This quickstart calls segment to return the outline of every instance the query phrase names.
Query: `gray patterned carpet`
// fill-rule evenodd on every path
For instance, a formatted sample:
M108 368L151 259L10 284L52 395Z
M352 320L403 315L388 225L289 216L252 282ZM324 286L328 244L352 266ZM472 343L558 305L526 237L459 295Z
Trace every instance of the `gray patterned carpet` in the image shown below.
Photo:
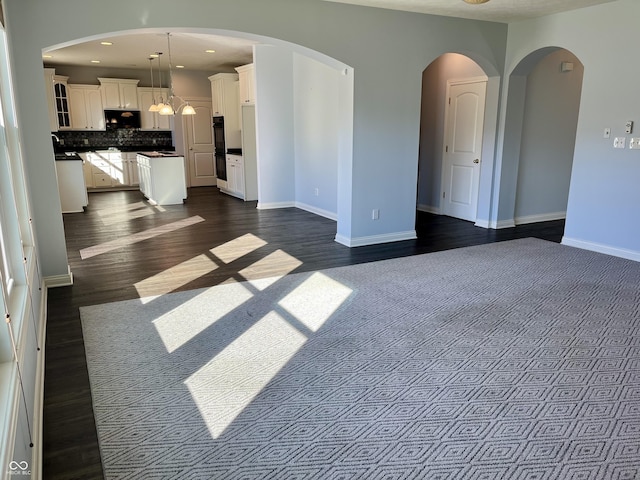
M108 479L519 479L640 479L640 264L534 239L526 239L309 273L293 274L277 280L220 285L213 288L82 308L81 313L95 412L105 472Z

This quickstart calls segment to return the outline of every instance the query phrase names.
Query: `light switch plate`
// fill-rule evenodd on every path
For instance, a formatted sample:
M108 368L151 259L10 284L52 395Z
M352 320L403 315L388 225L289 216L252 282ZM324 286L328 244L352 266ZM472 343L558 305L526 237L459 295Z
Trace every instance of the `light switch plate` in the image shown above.
M611 128L608 127L604 129L603 138L607 139L610 138L611 132Z
M634 149L640 149L640 138L636 137L632 138L631 137L629 144L629 148L633 150Z
M621 149L625 149L626 137L616 137L613 144L614 148Z

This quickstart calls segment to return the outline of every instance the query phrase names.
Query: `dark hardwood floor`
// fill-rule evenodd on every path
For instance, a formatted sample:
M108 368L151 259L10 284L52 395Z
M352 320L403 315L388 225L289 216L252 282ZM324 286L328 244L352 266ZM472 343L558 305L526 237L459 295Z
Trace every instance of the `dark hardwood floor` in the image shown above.
M246 275L261 276L289 270L291 256L301 263L293 272L308 271L531 236L559 242L564 230L564 221L547 222L500 230L486 230L461 220L417 212L417 240L353 248L349 248L335 242L336 225L333 221L293 208L274 210L257 210L255 202L245 202L219 193L215 188L204 187L189 190L189 199L184 205L156 208L146 203L139 192L131 191L90 194L90 204L85 213L64 215L69 261L74 277L74 286L49 290L44 405L44 479L99 479L103 477L92 405L79 312L79 307L140 297L137 286L143 285L146 294L185 290L215 285L232 279L243 280ZM225 264L209 250L246 235L252 235L267 243ZM198 270L174 268L169 276L158 274L199 256L215 263L215 268ZM153 236L155 229L189 219L194 221L191 225ZM270 256L256 267L256 262L275 252Z

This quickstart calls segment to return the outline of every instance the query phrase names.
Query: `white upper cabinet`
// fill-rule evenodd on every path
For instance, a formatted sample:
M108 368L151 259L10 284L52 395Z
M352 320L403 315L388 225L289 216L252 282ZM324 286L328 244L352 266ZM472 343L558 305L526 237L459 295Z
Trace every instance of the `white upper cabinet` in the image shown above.
M235 113L238 109L239 100L238 93L238 74L228 73L221 73L208 77L211 83L212 97L212 112L213 116L224 116L226 121L226 117Z
M101 92L99 86L89 85L69 85L68 89L71 118L71 128L75 130L105 130L105 123Z
M54 81L55 69L49 68L44 68L45 88L47 100L49 117L50 129L52 133L58 131L58 127L56 105L54 91Z
M163 88L138 87L138 103L141 114L141 130L171 130L171 125L170 120L171 116L167 115L160 115L156 112L149 112L149 107L153 104L157 104L157 103L161 97L163 101L167 101L169 94L169 89Z
M109 78L102 78L98 77L101 87L103 106L104 109L139 109L137 85L140 80Z
M255 104L255 77L254 64L248 64L235 68L239 75L239 86L240 104Z

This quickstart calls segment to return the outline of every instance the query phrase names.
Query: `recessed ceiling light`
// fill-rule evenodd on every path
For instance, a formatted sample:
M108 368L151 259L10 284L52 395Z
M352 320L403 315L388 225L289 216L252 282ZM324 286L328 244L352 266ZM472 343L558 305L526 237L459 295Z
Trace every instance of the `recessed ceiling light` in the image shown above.
M114 45L112 44L114 43L107 41L103 41L102 43L101 41L101 45L108 46Z
M48 54L44 54L43 57L44 58L53 58L53 55Z
M205 53L215 53L215 50L211 49L207 49L206 51L205 49Z
M157 54L150 54L149 57L152 58L157 58L160 56Z
M176 68L181 69L185 68L184 65L176 65Z
M97 64L101 63L100 60L91 60L91 63Z

